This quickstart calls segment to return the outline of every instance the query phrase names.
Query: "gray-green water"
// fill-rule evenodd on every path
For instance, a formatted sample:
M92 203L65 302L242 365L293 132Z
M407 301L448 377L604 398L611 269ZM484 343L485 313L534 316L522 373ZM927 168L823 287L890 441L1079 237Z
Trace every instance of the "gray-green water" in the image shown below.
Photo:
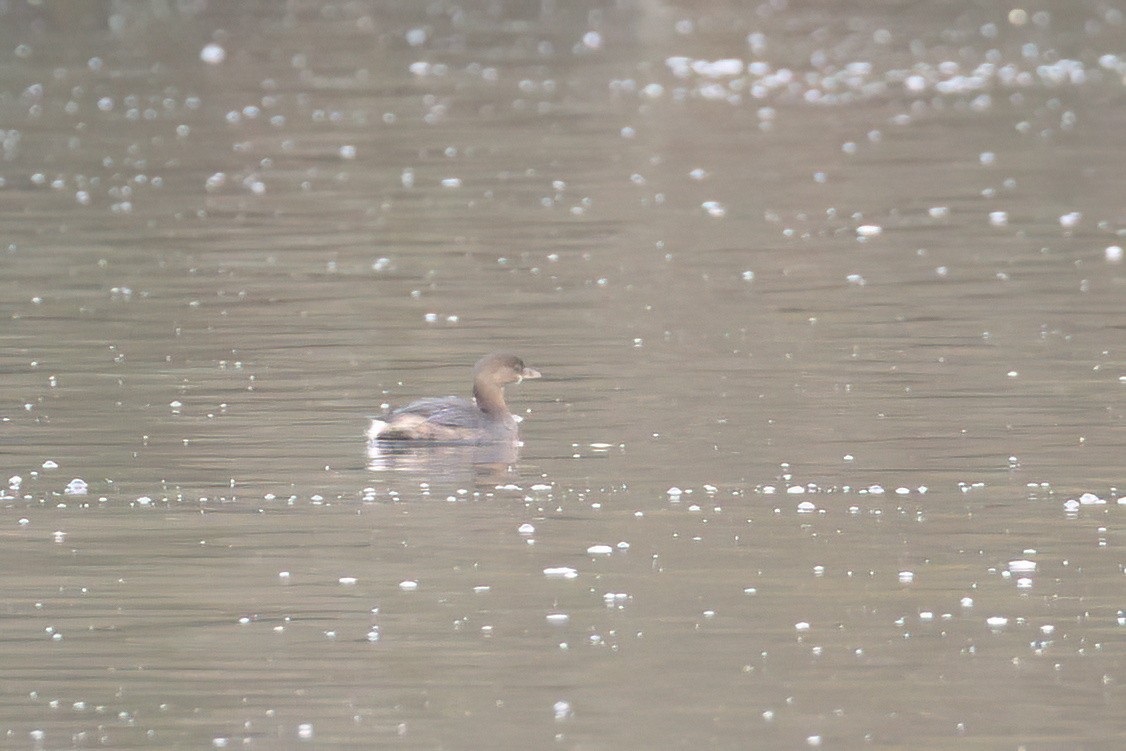
M805 748L1120 748L1126 741L1126 599L1123 486L1126 313L1123 203L1126 20L1112 4L828 3L367 3L0 3L0 645L0 746L7 748ZM498 466L462 449L378 452L362 438L368 416L421 395L467 394L472 362L496 349L514 350L546 377L508 390L525 439L518 460Z

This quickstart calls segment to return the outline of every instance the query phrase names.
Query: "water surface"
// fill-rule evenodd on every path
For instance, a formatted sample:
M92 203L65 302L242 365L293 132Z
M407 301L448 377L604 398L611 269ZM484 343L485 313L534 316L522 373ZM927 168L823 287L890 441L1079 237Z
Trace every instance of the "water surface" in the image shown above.
M593 3L564 3L43 4L0 8L0 564L4 567L0 741L5 747L676 748L687 747L1118 748L1126 737L1122 514L1124 283L1122 215L1124 16L1109 4L883 3L868 10L831 4ZM362 438L368 416L421 395L467 394L472 362L492 350L516 351L546 378L509 388L525 442L515 462L453 449L374 453Z

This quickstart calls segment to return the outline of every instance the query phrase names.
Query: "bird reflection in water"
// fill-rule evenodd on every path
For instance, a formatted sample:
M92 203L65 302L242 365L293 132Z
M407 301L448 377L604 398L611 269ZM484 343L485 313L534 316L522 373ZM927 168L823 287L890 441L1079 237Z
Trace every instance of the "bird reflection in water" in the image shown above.
M366 453L368 470L379 472L400 471L426 475L438 479L455 480L463 478L470 467L476 485L488 485L509 482L516 473L516 466L519 456L520 444L516 442L499 442L474 445L372 440L368 442Z

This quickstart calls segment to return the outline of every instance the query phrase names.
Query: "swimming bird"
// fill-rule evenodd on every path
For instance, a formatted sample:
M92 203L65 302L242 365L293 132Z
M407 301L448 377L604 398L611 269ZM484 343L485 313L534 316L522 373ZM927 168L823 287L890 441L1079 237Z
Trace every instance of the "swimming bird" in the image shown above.
M505 400L505 385L542 377L538 371L526 366L520 358L512 354L494 353L481 358L473 369L473 401L459 397L422 398L373 420L367 432L368 439L375 441L412 441L474 445L505 442L514 443L518 440L518 419L510 412Z

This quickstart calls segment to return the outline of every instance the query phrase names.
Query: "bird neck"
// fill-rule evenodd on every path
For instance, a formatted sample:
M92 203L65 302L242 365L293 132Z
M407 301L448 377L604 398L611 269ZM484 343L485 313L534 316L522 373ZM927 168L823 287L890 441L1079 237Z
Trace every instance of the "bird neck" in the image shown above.
M491 382L481 379L475 381L473 390L474 398L479 409L486 414L495 417L503 417L510 414L504 398L504 392L503 387Z

